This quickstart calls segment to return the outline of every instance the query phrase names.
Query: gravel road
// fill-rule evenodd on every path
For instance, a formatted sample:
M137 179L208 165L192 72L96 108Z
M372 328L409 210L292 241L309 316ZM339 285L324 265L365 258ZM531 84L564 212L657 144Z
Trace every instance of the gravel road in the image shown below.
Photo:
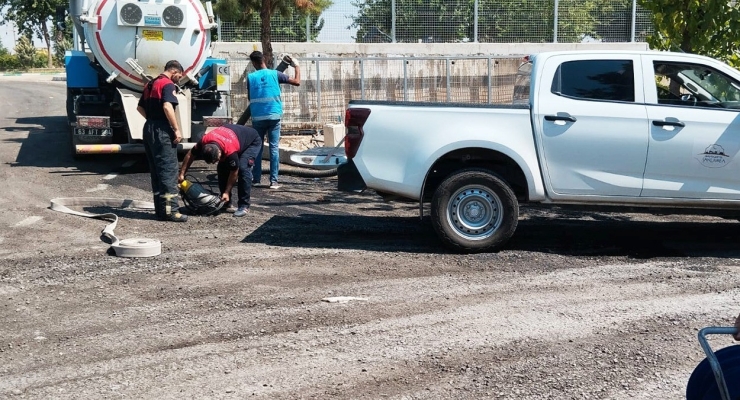
M582 212L523 207L517 232L505 251L464 256L444 251L426 219L420 220L414 203L384 203L375 193L349 194L337 192L335 178L311 179L286 176L281 190L254 189L252 213L240 220L228 215L192 218L185 224L156 222L151 212L117 210L122 218L115 232L121 237L150 237L163 241L163 254L150 259L125 259L108 255L99 234L104 222L50 211L49 200L56 197L105 197L150 200L147 164L141 156L92 157L75 162L69 154L64 113L65 85L46 76L0 77L0 321L0 398L53 399L127 398L134 399L344 399L682 399L690 373L703 358L695 335L702 326L729 326L740 310L740 223L719 218ZM192 171L205 182L213 182L215 170L197 162ZM711 342L717 349L733 343L730 337L715 337ZM346 302L321 301L339 295L354 298Z

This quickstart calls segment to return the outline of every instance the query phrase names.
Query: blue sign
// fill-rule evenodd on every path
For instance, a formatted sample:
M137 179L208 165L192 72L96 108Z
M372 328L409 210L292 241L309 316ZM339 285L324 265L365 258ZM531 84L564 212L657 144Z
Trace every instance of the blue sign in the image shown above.
M160 26L161 24L161 17L157 16L145 16L145 25L150 26Z

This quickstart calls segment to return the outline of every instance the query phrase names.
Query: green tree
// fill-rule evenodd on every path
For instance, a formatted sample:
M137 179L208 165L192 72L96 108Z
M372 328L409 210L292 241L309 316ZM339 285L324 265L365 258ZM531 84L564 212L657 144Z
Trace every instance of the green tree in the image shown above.
M32 67L35 68L43 68L49 64L49 56L46 50L47 49L36 49L36 53L33 59L33 62Z
M307 17L317 20L323 10L333 3L329 0L222 0L216 4L215 10L222 20L231 21L256 27L255 22L259 16L259 37L268 67L274 67L272 45L272 16L279 16L283 19L291 22L291 24L283 24L277 34L292 36L298 39L301 34L305 41L305 21ZM323 21L312 28L312 38L316 37L323 26Z
M6 48L0 42L0 71L12 70L18 68L18 61L17 57L13 54Z
M48 54L51 54L52 40L49 24L55 14L56 7L67 5L67 0L0 0L0 22L6 22L10 21L14 22L22 35L36 37L44 42L46 46ZM49 56L47 66L51 67L52 60Z
M306 42L306 19L310 18L310 30L309 41L315 41L324 26L325 20L315 13L306 15L301 13L294 9L289 16L285 17L278 15L273 18L271 25L272 40L282 42ZM227 33L222 29L222 34L224 37L218 39L226 41L260 41L260 35L261 23L256 13L253 13L254 18L249 18L242 21L236 20L227 22L233 22L238 25L235 30ZM233 18L238 15L233 14L228 14ZM224 3L220 2L219 5Z
M640 5L651 12L654 29L654 33L648 37L648 43L653 49L681 51L709 56L727 62L735 67L740 67L740 59L737 53L737 44L740 40L740 3L735 1L719 0L640 0Z
M16 45L14 49L19 62L20 66L25 69L32 68L38 56L37 53L37 49L33 45L31 39L27 36L21 36Z
M472 40L474 35L474 0L396 0L396 16L395 37L397 42L415 42L419 41L452 42ZM530 0L478 0L478 41L483 42L552 42L554 37L554 1ZM614 25L615 20L629 20L631 0L559 0L559 10L558 41L578 42L587 37L599 39L608 31L605 27ZM359 42L381 42L390 40L391 30L391 0L357 0L352 3L359 9L350 26L358 29L355 39ZM622 35L628 37L628 26Z

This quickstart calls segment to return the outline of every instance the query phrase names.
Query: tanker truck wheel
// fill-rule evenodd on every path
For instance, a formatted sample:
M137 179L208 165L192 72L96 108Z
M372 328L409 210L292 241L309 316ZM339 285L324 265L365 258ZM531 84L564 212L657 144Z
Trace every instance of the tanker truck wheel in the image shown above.
M431 208L432 224L437 234L444 244L459 252L470 253L499 250L512 236L518 224L518 202L514 193L506 182L489 171L480 169L466 169L454 173L443 181L434 193Z

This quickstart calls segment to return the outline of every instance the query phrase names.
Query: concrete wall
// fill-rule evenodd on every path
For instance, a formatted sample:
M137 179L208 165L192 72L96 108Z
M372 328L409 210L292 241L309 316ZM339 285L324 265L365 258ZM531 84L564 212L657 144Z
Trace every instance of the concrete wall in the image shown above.
M345 43L313 43L291 42L289 43L272 43L274 54L288 53L301 57L322 57L395 56L442 56L465 55L525 55L550 51L588 50L597 49L622 50L649 50L648 44L643 42L623 43L513 43L509 44L495 43ZM257 42L214 42L213 55L217 57L243 57L256 49L261 51L261 44Z

